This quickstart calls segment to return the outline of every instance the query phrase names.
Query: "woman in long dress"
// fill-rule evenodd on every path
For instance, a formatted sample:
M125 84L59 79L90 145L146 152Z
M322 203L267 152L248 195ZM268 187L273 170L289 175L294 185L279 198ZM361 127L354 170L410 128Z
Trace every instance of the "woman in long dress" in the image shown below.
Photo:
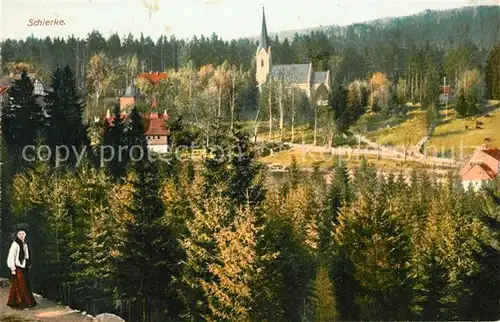
M26 236L26 232L23 230L19 230L10 248L7 261L7 265L11 271L12 283L7 305L16 309L26 309L31 308L37 305L37 303L33 295L29 279L29 270L31 266L31 255L29 246L25 240Z

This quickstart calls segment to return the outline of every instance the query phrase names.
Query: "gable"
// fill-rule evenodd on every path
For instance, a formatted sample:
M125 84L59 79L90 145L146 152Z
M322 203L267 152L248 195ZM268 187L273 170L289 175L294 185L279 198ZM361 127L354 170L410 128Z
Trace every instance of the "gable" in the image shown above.
M460 174L462 178L462 180L472 181L485 180L489 180L494 178L495 177L495 173L486 165L484 164L470 163L466 165L465 165Z
M483 163L485 164L496 173L500 164L500 160L496 158L495 157L495 151L493 151L497 149L477 149L473 154L469 160L468 163L470 162Z

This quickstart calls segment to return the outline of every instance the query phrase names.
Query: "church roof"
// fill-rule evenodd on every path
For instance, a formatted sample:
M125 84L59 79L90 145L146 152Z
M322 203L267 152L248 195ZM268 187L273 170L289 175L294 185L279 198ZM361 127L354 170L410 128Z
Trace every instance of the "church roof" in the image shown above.
M315 72L314 75L314 84L327 84L327 71L323 71L319 72Z
M263 47L265 51L267 51L269 46L267 28L266 24L264 8L262 8L262 15L263 13L262 19L261 36L259 45L258 50L262 49Z
M290 79L291 83L308 83L309 70L310 64L289 64L287 65L273 65L270 72L270 77L286 77Z
M139 90L132 82L126 89L124 97L130 97L139 98L141 95Z

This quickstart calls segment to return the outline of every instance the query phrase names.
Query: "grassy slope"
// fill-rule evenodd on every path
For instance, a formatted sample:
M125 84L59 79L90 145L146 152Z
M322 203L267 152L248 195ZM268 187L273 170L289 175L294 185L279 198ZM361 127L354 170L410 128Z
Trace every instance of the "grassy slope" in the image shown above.
M372 130L367 132L366 136L380 144L390 146L400 147L403 148L407 137L406 133L411 133L408 139L410 144L413 145L417 143L427 132L425 117L425 111L417 110L408 112L408 116L396 118L388 118L380 115L372 116L365 116L372 118L368 121L372 126ZM375 123L382 126L374 127Z
M490 101L487 105L490 110L489 114L491 117L478 116L477 120L484 123L480 129L475 129L475 122L473 118L461 118L456 116L453 106L450 108L448 118L446 118L436 127L432 136L427 145L428 153L431 154L435 151L440 155L449 156L453 156L457 159L466 158L473 152L476 147L485 144L484 138L490 138L494 140L487 146L496 147L500 147L500 110L496 109L495 105L499 103ZM466 125L470 128L468 130L464 129ZM460 154L463 149L463 155ZM445 112L441 111L442 115Z

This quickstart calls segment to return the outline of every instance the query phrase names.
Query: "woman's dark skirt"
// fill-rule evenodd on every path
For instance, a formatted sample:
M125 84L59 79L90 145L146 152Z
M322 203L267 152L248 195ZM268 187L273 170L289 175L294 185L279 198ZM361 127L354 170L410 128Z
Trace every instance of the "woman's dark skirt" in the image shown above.
M31 308L37 305L37 303L32 293L29 278L28 269L24 268L16 267L16 274L12 275L11 282L11 288L7 305L12 308L19 309Z

